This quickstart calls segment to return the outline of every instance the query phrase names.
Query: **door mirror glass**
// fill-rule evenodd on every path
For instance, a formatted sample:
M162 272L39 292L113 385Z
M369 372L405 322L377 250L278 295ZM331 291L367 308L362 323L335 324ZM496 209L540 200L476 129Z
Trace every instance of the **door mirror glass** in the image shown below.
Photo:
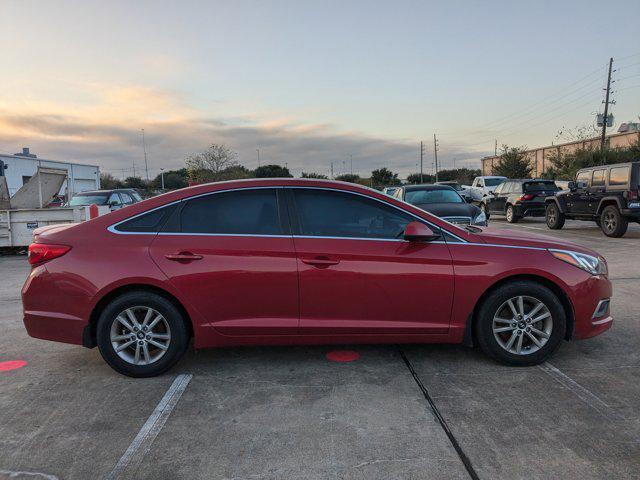
M404 235L404 239L410 241L430 241L434 240L440 236L434 233L428 226L420 222L415 221L409 223L405 228Z

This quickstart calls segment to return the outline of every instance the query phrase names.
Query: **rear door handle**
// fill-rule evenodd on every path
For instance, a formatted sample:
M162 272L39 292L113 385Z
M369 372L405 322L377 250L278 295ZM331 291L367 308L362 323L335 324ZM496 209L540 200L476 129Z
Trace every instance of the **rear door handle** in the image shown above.
M303 263L318 267L325 267L339 264L341 261L327 258L317 257L319 258L301 259Z
M165 258L169 260L181 262L185 262L203 259L203 255L194 254L190 252L181 252L174 254L165 254Z

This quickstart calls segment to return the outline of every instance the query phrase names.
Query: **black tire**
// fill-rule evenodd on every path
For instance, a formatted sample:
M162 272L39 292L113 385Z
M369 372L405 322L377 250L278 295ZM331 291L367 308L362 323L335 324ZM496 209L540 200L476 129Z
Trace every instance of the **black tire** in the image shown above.
M482 204L481 202L481 208L482 210L485 214L487 220L489 220L490 216L489 210L487 204L483 202Z
M527 366L539 364L548 359L557 349L565 336L566 324L566 316L563 306L555 294L542 284L532 281L521 280L502 285L488 295L477 310L474 326L478 343L483 352L492 358L504 364L515 366ZM551 329L549 337L544 345L536 351L522 354L512 353L499 343L495 335L493 331L494 316L500 313L505 302L517 296L532 298L543 303L550 314ZM533 345L524 332L520 332L528 344ZM507 332L503 335L510 337L511 332Z
M554 203L549 203L546 207L545 216L547 226L551 229L560 229L564 226L565 222L565 217L564 213L559 210L558 206Z
M186 351L189 341L189 331L185 319L173 303L167 299L155 293L143 291L133 291L122 295L111 301L102 312L98 320L96 334L99 350L104 360L116 371L124 375L132 377L151 377L159 375L167 371L177 363ZM122 358L116 352L111 340L111 329L118 315L133 307L150 308L162 315L170 333L167 350L155 361L146 365L136 365ZM122 333L128 335L129 333L125 327L119 323L113 328L122 328ZM156 349L152 345L150 349Z
M595 222L598 227L601 228L601 217L599 216L595 218Z
M608 205L602 211L600 219L600 228L606 236L616 238L621 237L626 233L628 226L628 219L622 215L615 205Z
M520 219L521 217L517 215L515 209L513 205L507 205L506 212L506 218L508 223L517 223Z

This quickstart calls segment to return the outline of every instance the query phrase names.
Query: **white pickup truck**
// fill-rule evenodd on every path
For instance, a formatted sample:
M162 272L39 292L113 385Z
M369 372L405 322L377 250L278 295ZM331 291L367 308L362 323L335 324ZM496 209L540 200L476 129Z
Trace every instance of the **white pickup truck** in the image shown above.
M503 176L479 176L474 179L469 192L471 197L474 202L480 202L485 197L495 190L497 186L504 182L507 178Z

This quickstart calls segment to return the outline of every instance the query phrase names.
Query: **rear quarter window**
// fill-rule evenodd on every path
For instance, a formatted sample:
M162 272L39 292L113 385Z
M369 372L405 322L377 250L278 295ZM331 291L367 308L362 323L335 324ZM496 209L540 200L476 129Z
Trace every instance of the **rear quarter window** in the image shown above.
M524 184L525 190L526 192L539 191L555 191L560 190L554 182L545 182L539 181L541 182L529 182Z
M141 214L123 222L116 226L115 230L120 232L137 233L159 232L162 227L178 204L173 204L153 210L149 212Z
M609 178L609 186L626 186L629 180L629 175L630 169L628 165L623 167L615 167L610 169Z

